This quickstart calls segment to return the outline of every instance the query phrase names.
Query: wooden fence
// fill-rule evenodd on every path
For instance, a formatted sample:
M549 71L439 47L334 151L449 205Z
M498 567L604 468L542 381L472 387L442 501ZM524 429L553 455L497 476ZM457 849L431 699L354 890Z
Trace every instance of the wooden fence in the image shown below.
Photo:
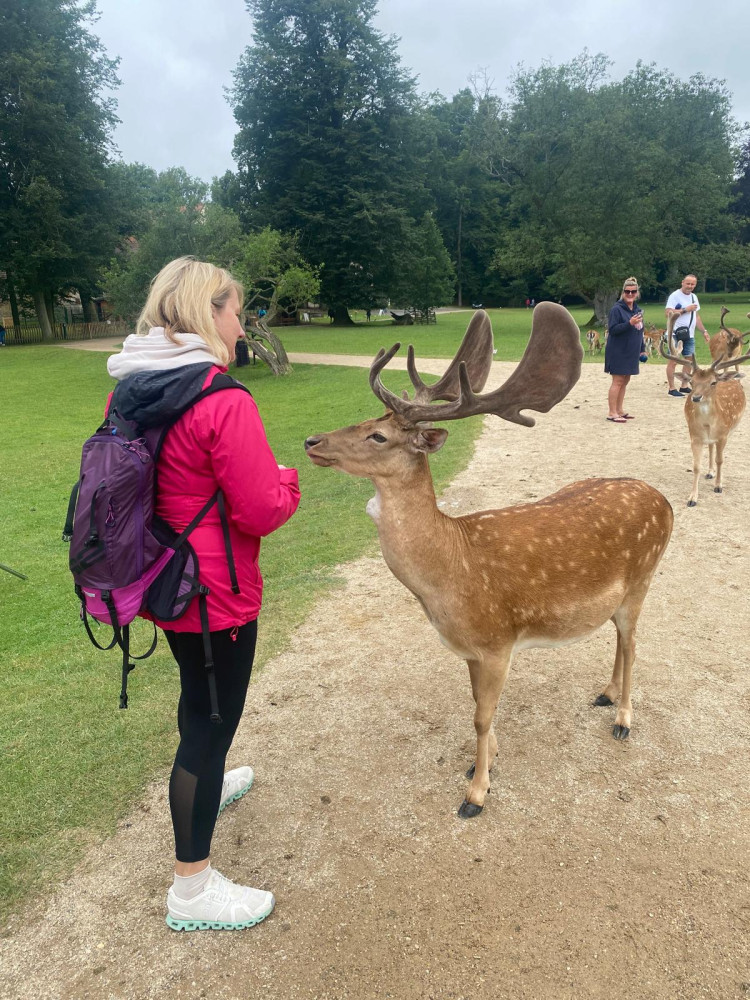
M56 323L52 326L54 342L90 340L108 337L119 337L123 339L134 331L130 324L123 322L97 322L95 323ZM5 342L7 346L22 344L43 343L43 335L41 325L23 322L19 326L7 325L6 330Z

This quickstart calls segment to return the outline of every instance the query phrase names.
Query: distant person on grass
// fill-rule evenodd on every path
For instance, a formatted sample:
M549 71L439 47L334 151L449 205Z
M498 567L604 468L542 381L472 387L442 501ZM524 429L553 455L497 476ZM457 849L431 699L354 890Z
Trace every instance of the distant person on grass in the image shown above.
M215 823L223 808L249 791L254 775L247 765L224 773L225 761L243 711L254 655L262 591L258 560L260 539L285 523L296 510L300 497L296 470L279 467L268 444L257 407L249 393L228 389L203 397L168 430L157 464L156 514L180 533L219 489L223 493L230 546L225 541L217 503L189 536L199 560L201 583L208 587L207 607L220 719L213 723L199 603L195 596L183 616L172 622L155 622L162 628L179 669L181 686L177 717L180 739L170 779L169 794L176 855L174 882L167 895L167 924L175 930L240 929L264 919L275 906L272 893L234 884L210 866L210 849ZM206 388L219 372L225 372L243 332L240 320L243 292L228 272L187 257L166 265L154 280L135 334L126 338L122 351L108 360L108 371L119 383L112 397L122 417L136 420L144 410L157 418L165 406L175 408L198 388ZM238 590L231 585L228 554L232 551Z
M640 293L637 278L631 277L625 280L620 298L611 309L608 319L608 329L605 347L604 371L613 377L608 394L609 413L606 420L623 424L633 417L624 410L624 396L631 376L639 373L639 362L647 358L643 336L644 327L642 310L637 303Z
M676 316L673 331L673 339L681 349L682 356L686 358L686 363L682 368L682 385L679 390L675 388L675 379L676 361L668 361L666 368L669 396L678 397L691 391L687 379L688 368L692 368L692 359L695 353L695 333L696 327L702 331L706 344L710 338L699 314L700 305L694 290L697 284L696 275L688 274L682 279L681 286L668 297L665 309L667 320L672 315Z

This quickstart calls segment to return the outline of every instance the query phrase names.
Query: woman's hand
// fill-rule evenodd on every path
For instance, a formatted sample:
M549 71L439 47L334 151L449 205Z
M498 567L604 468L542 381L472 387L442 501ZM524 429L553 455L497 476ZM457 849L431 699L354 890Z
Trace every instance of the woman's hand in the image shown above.
M638 313L631 317L628 323L632 326L639 326L642 322L642 318L643 318L641 313Z

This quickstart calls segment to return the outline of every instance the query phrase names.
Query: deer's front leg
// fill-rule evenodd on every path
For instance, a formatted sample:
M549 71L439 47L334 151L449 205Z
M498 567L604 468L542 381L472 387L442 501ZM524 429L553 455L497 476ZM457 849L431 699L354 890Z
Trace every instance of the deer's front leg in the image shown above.
M698 488L698 484L700 473L700 465L703 448L702 444L695 440L691 440L691 444L693 456L693 488L687 506L692 507L697 506Z
M480 661L476 660L467 660L471 681L473 697L476 705L478 698L479 683L480 671ZM488 768L491 772L496 757L498 748L494 725L490 727L489 738L488 756L489 756ZM465 774L468 779L473 779L477 765L473 763Z
M490 735L492 735L495 754L497 749L497 745L492 728L495 712L507 675L510 663L512 646L500 653L484 657L472 672L472 683L476 704L474 721L477 738L477 751L474 772L466 797L458 811L460 818L471 818L479 814L482 810L485 798L490 789L489 771L490 755Z
M716 483L714 487L714 492L719 493L723 492L722 479L723 455L726 442L726 438L725 440L721 440L716 443Z

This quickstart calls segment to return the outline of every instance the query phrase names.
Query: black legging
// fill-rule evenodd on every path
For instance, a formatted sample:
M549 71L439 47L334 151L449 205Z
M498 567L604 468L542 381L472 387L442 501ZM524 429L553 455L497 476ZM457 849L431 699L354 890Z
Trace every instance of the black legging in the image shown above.
M165 630L165 635L180 671L181 691L178 707L178 724L180 739L170 780L169 794L177 861L189 863L209 858L212 836L219 808L225 761L242 714L254 656L258 622L252 621L238 628L211 632L211 639L221 724L210 722L210 702L202 634L198 633L179 633Z

